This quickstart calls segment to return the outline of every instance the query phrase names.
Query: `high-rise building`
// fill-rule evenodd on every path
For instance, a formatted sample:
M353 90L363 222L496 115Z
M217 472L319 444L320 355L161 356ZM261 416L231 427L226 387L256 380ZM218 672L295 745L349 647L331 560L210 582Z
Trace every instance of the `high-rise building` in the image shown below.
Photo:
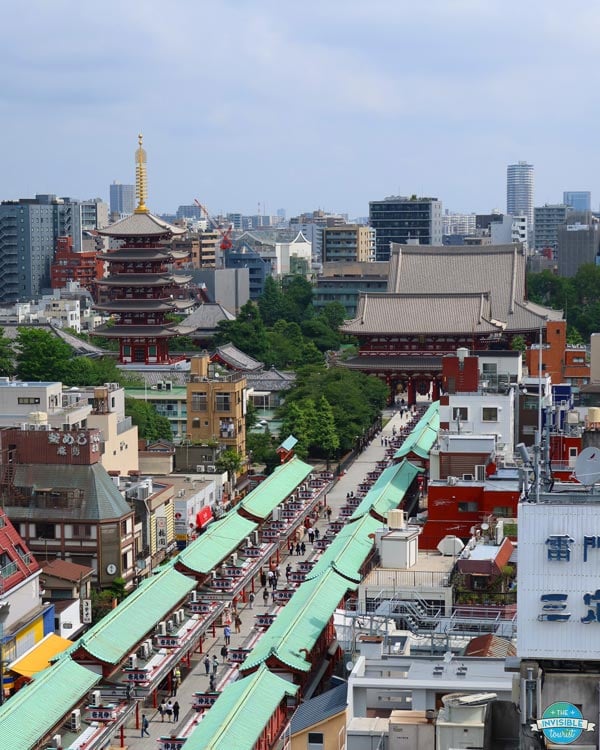
M83 202L68 198L60 198L53 194L38 194L35 198L1 202L0 207L0 304L9 304L19 301L31 300L51 288L50 269L58 237L72 237L72 250L79 253L82 249L82 230L94 229L107 221L106 205L98 199Z
M371 227L354 224L323 228L323 262L341 261L346 262L367 262L374 260L375 238L375 230Z
M591 211L591 191L565 191L563 194L563 203L576 211Z
M566 223L569 206L562 204L554 204L556 205L544 204L546 205L534 208L534 249L539 250L550 248L556 253L558 242L558 227Z
M516 164L512 164L507 167L507 213L514 216L521 214L527 216L529 229L531 230L533 226L534 216L534 166L524 161L520 161Z
M135 207L135 186L131 184L122 184L115 181L110 185L110 214L124 215L133 214Z
M442 245L442 203L437 198L425 197L413 197L392 196L379 201L370 201L369 206L369 223L376 231L376 261L389 261L390 253L390 243L394 242L399 244L416 243L424 245Z
M558 242L557 255L558 275L565 277L574 277L580 266L586 264L598 264L600 257L600 225L590 212L570 214L569 222L558 227Z
M446 210L443 216L442 225L442 231L443 235L470 235L475 234L476 228L476 214L473 213L469 214L453 213Z

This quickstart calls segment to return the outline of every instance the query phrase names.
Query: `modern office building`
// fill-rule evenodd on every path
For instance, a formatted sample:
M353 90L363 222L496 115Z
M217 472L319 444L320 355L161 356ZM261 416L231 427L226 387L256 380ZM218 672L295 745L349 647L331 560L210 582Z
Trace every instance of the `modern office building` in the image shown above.
M58 237L71 237L73 252L82 251L82 230L99 227L107 216L104 204L98 199L83 202L69 198L60 198L52 194L38 194L34 199L20 199L16 201L5 201L0 204L0 304L10 304L17 301L30 300L49 290L51 286L50 269Z
M516 164L512 164L507 167L507 213L516 216L520 214L527 216L529 228L533 228L534 212L534 166L524 161L520 161Z
M190 205L180 205L176 212L176 219L193 219L199 221L204 218L200 207L194 204Z
M376 245L375 260L380 261L390 260L390 242L403 244L412 243L424 245L442 245L442 203L437 198L425 197L418 197L414 195L410 197L392 196L379 201L370 201L369 206L369 222L376 232Z
M375 247L375 230L371 227L354 224L341 225L343 226L327 227L323 229L323 262L333 262L337 261L352 262L367 262L374 259Z
M443 215L442 226L443 235L471 235L475 234L476 228L476 223L477 215L473 213L469 214L454 213L447 210Z
M110 186L110 213L114 215L125 215L132 214L135 208L135 186L131 184L122 184L115 181Z
M558 269L558 275L566 277L571 277L575 275L582 264L598 263L600 251L600 224L594 219L589 211L585 220L562 225L558 229L557 261ZM587 214L575 214L583 218Z
M574 210L579 211L591 211L591 191L565 191L563 194L563 203L565 204Z
M550 247L555 255L558 245L558 227L566 223L569 206L565 204L544 204L546 205L534 208L534 250L542 250Z

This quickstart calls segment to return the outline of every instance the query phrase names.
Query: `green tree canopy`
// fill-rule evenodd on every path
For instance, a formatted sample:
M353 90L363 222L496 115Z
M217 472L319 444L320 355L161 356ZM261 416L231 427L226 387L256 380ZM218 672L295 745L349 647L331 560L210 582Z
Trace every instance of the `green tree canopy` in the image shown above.
M132 418L132 423L138 427L138 433L139 437L150 441L161 439L172 440L173 436L170 424L168 419L158 414L155 408L152 404L140 399L125 398L125 413Z
M4 328L0 328L0 376L9 377L13 375L15 371L15 355L13 343L5 334Z
M241 309L236 319L232 321L220 321L215 339L217 345L232 343L247 354L263 362L268 361L269 357L269 347L266 330L258 308L252 301L248 301Z
M73 353L71 347L45 329L30 327L23 327L18 329L17 336L17 360L16 373L19 380L36 382L45 381L63 381L65 373L65 368Z

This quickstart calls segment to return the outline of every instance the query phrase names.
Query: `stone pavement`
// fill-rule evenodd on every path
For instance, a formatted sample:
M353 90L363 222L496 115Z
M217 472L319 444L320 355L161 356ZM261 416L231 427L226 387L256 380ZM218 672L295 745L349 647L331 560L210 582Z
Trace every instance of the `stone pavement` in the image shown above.
M181 709L178 723L168 723L166 719L162 722L158 710L150 706L140 706L140 720L143 712L148 716L150 737L140 738L140 729L136 729L133 722L125 728L125 747L141 750L157 750L159 738L182 733L189 734L189 727L200 720L201 715L191 707L195 691L209 691L209 680L203 664L204 654L195 653L192 658L190 671L181 666L182 683L173 699L179 702ZM381 445L380 436L376 436L356 458L327 494L327 502L332 509L332 521L337 518L341 506L345 505L347 493L355 491L368 472L375 468L377 462L384 458L386 448ZM263 589L257 580L256 596L252 610L249 604L242 605L239 611L242 622L239 635L232 626L230 647L252 648L264 631L254 627L256 613L278 611L281 607L273 605L270 600L266 607L263 602ZM219 665L216 679L217 691L236 678L237 666L224 663L219 653L224 641L222 630L217 628L217 637L213 638L207 635L203 647L212 659L213 654L217 654ZM389 419L381 434L391 438L393 426L398 429L408 421L408 414L401 418L399 412L389 409L384 414L384 420ZM287 550L282 551L280 569L283 575L288 559L293 568L296 563L313 557L315 553L305 537L307 546L305 556L287 555ZM320 517L317 524L322 537L328 526L327 518ZM113 740L112 748L120 747L118 734Z

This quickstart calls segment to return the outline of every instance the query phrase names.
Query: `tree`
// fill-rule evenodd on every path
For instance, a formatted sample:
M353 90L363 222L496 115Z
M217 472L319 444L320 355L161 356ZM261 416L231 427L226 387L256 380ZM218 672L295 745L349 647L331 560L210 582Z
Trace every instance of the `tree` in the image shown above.
M172 440L173 435L169 421L166 417L159 415L153 405L140 399L125 398L125 415L132 417L132 423L138 427L138 436L149 441L154 441L160 439Z
M217 459L216 464L218 471L227 472L229 482L232 489L233 490L236 475L239 471L242 465L242 458L234 449L227 449L221 453Z
M4 328L0 328L0 375L6 377L11 377L15 370L15 355L13 347L13 343L5 334Z
M218 330L214 340L217 345L232 343L247 354L261 361L269 361L269 347L266 330L257 307L252 301L248 301L241 309L235 321L219 321Z
M329 468L330 461L336 454L340 446L340 442L336 429L332 407L323 395L318 402L316 411L317 417L315 429L315 434L313 438L314 444L325 456L327 460L327 468Z
M347 316L344 306L340 302L334 301L326 304L323 308L320 314L327 322L330 328L337 331L344 322Z
M313 302L313 287L307 279L300 275L294 275L285 278L283 284L283 294L286 304L286 311L285 318L290 321L299 322L311 317L314 313Z
M273 277L268 276L265 282L263 293L258 301L258 305L263 323L267 326L272 326L279 320L286 317L286 302L282 293L281 289Z
M66 366L73 355L71 347L60 339L44 329L29 327L18 328L17 337L17 361L16 374L19 379L25 381L63 381Z

